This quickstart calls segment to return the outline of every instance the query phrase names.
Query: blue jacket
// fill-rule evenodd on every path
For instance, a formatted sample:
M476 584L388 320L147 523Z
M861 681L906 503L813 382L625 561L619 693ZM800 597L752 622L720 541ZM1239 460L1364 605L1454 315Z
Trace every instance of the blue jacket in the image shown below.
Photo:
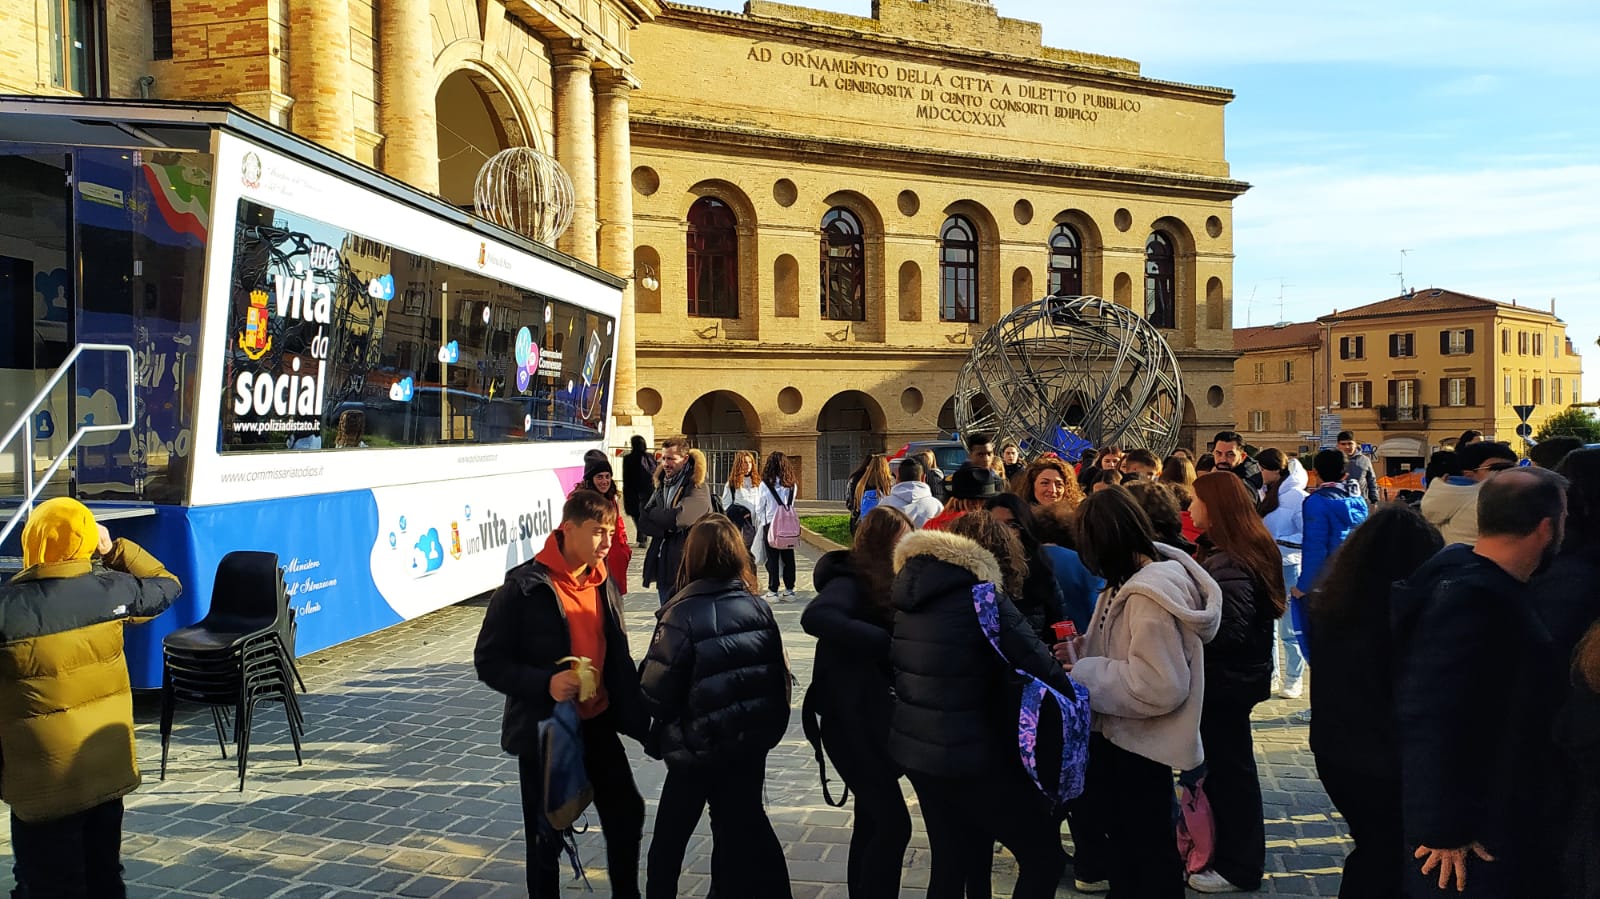
M1361 486L1352 480L1324 484L1306 498L1302 508L1304 531L1301 574L1296 586L1303 593L1311 592L1325 563L1356 527L1368 517L1368 505L1361 495Z
M1044 544L1041 548L1044 555L1050 560L1056 580L1061 590L1063 611L1067 619L1072 620L1080 634L1086 632L1098 596L1105 587L1104 580L1092 574L1083 564L1075 551L1055 544Z

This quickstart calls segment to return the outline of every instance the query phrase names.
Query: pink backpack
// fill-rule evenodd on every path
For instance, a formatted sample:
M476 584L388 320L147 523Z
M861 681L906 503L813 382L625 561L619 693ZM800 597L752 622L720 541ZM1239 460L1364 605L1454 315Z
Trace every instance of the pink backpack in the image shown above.
M1184 860L1186 874L1194 874L1210 868L1215 849L1215 825L1212 810L1204 789L1205 778L1201 777L1192 787L1180 780L1179 815L1176 824L1176 837L1179 851Z
M788 503L783 501L771 484L767 484L767 488L779 505L767 530L767 542L770 547L776 549L793 549L798 545L801 529L798 517L793 507L793 492Z

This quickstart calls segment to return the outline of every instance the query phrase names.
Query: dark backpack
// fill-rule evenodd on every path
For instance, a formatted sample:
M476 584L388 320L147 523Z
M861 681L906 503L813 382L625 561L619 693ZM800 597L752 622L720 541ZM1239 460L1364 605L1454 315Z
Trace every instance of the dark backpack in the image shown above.
M831 797L826 772L827 764L822 741L822 719L817 710L817 687L814 683L808 687L802 702L801 718L804 735L812 747L819 767L819 772L825 803L831 807L842 808L848 801L851 792L846 784L837 802Z
M576 701L558 702L550 716L538 725L539 748L542 767L543 806L539 811L537 841L559 841L573 868L576 876L587 882L577 851L574 825L593 801L594 791L584 763L584 746Z

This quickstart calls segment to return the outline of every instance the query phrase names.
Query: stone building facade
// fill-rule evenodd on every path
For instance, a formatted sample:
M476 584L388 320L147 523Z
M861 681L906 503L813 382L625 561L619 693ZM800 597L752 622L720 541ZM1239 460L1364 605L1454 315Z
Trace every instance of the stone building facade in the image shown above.
M1317 448L1320 414L1326 410L1322 325L1312 321L1234 329L1234 345L1239 357L1235 365L1235 405L1239 430L1251 444L1261 448L1276 447L1292 454Z
M989 3L970 0L877 0L871 19L753 0L740 15L666 4L662 16L640 28L634 69L643 86L632 107L636 264L659 272L659 290L638 293L640 405L661 433L682 428L710 448L778 450L800 457L804 495L834 498L865 452L933 436L954 425L954 382L973 340L1007 311L1058 290L1104 296L1152 316L1179 355L1186 395L1184 444L1234 423L1232 326L1232 202L1247 186L1231 179L1224 153L1224 110L1231 92L1143 78L1136 62L1042 46L1040 25L1001 17Z
M1247 186L1231 178L1224 153L1224 114L1231 92L1144 78L1135 62L1043 46L1040 25L1002 17L987 0L876 0L870 19L753 0L737 15L648 0L102 0L0 0L0 91L228 102L464 207L481 163L502 148L526 144L555 154L575 181L577 213L559 248L630 280L620 324L615 437L688 431L710 450L782 450L800 458L803 496L830 495L864 453L951 428L955 377L974 339L1009 309L1056 291L1101 295L1151 315L1176 349L1185 378L1184 442L1234 423L1232 326L1232 202Z

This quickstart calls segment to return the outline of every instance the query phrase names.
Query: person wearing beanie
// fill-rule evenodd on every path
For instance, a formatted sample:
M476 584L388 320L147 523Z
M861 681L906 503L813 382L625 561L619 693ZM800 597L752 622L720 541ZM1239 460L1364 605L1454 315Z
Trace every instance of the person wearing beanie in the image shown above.
M596 450L585 455L585 467L583 480L574 487L574 491L584 489L592 490L613 501L618 507L619 511L613 540L606 558L606 568L619 593L625 595L628 591L627 573L634 552L627 535L625 519L621 516L622 499L609 458Z
M125 538L112 539L86 506L72 498L55 498L38 505L29 516L21 537L25 569L0 589L0 798L11 807L11 837L19 896L125 897L120 852L124 796L139 787L130 681L124 657L124 626L160 615L178 596L182 585L151 554Z

